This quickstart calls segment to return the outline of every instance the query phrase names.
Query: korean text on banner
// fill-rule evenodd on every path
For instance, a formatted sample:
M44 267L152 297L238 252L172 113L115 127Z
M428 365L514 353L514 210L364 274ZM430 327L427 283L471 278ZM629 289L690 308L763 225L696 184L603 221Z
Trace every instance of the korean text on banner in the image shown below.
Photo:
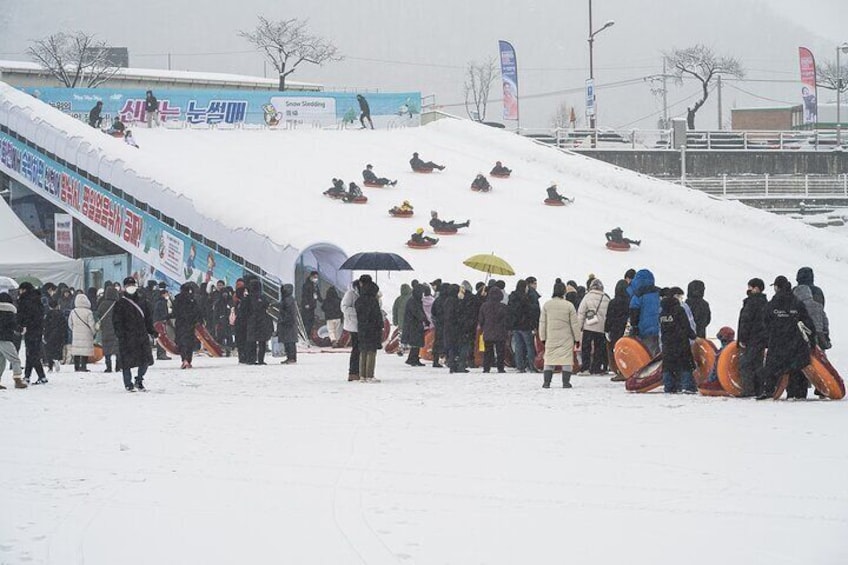
M818 122L817 111L817 96L815 59L811 51L807 48L803 47L799 47L800 68L801 78L801 93L803 104L803 119L805 125Z
M73 231L72 216L68 214L55 213L54 216L54 239L55 251L68 257L73 258Z
M501 71L503 86L503 101L504 109L503 118L506 120L519 120L519 114L518 87L517 62L514 48L508 41L499 40Z

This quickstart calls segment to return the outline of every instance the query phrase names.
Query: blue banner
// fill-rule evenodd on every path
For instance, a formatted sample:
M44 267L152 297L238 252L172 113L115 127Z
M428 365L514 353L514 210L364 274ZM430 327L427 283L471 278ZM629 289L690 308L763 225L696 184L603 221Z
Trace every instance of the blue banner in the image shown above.
M500 59L503 88L503 103L504 107L503 116L504 120L519 120L517 61L514 48L509 42L500 40L499 45Z
M242 90L162 90L153 92L158 102L160 121L184 122L190 125L253 124L269 126L329 126L346 125L367 127L371 125L363 114L369 111L374 127L382 128L420 125L421 94L417 92L401 93L361 93L361 101L355 93L319 92L315 93ZM107 128L116 115L127 125L146 123L145 101L146 91L138 89L80 88L46 88L26 87L24 91L61 110L87 123L90 111L98 101L103 102L102 127Z
M200 284L221 280L232 287L245 270L234 261L166 224L153 216L5 133L0 132L0 169L15 178L36 193L59 206L97 233L133 254L134 275L141 284L150 279L168 282L172 289L189 280Z

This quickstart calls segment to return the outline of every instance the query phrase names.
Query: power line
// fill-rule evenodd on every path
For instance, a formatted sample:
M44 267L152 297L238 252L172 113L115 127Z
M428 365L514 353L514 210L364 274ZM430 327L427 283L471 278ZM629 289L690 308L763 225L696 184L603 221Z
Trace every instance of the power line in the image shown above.
M774 102L791 105L793 105L796 103L771 98L756 94L731 84L728 84L729 87L733 89L753 97L759 99L767 101Z

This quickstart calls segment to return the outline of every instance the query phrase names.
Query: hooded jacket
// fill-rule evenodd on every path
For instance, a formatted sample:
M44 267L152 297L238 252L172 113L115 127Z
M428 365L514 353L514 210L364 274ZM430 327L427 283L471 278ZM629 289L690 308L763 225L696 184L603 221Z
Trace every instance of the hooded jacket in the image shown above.
M118 345L113 323L113 314L114 306L118 298L118 291L111 285L105 289L103 298L98 306L96 315L101 331L101 344L106 355L116 354Z
M614 298L610 302L607 309L606 319L604 327L604 331L609 334L609 341L612 346L624 335L629 314L629 309L630 297L627 291L629 285L626 280L622 279L616 283Z
M650 336L657 336L659 332L659 315L660 307L659 290L655 285L654 274L646 268L638 271L631 282L630 287L631 298L630 303L630 319L631 329L635 335L643 337Z
M40 342L43 329L44 307L41 298L41 292L30 283L24 282L20 288L26 290L23 294L19 296L17 308L18 309L17 318L19 327L26 330L24 337L27 342L33 341Z
M703 281L697 280L692 280L687 287L687 297L686 301L691 311L695 324L697 337L706 338L706 329L711 321L711 312L709 304L704 298L705 288Z
M377 295L379 290L378 286L371 281L362 285L360 295L355 304L357 320L359 349L364 352L377 350L382 348L383 317Z
M292 284L284 284L281 288L281 298L279 306L279 317L277 327L277 336L280 343L296 343L298 338L297 305L293 296L294 289Z
M392 323L397 327L402 329L404 325L406 310L406 305L412 294L412 289L409 284L403 283L400 289L400 294L394 301L392 309Z
M196 344L195 328L197 324L201 322L201 313L193 292L193 288L189 283L184 283L180 289L180 293L173 299L173 312L175 323L175 332L176 342L179 347L193 349Z
M422 301L423 294L420 287L416 287L415 289L411 290L411 294L405 305L404 320L402 328L402 337L403 343L407 344L411 347L424 347L425 328L429 325L423 306Z
M665 296L661 302L661 310L659 318L661 329L661 335L663 362L664 369L675 370L693 370L694 364L691 348L690 341L697 337L689 321L687 313L677 298L673 296Z
M355 307L355 303L360 295L356 287L352 285L350 289L345 294L341 302L341 308L343 316L343 329L351 333L358 333L358 324L357 315Z
M751 293L745 299L739 317L737 328L737 339L738 343L750 348L763 348L767 345L768 337L765 322L768 299L764 293Z
M90 356L94 354L94 337L97 330L96 324L89 299L85 294L77 294L74 300L74 307L69 316L68 325L72 333L72 342L70 348L70 354L76 356Z
M768 303L766 310L765 324L768 336L768 354L766 358L766 366L777 375L782 371L800 370L810 363L810 343L814 344L815 324L811 319L803 303L789 290L779 290ZM805 340L798 325L799 320L814 334L809 336L809 343Z
M490 289L485 302L480 308L478 322L481 328L484 341L505 341L508 335L507 326L507 306L502 303L503 293L497 286Z
M793 294L804 304L808 314L812 320L817 334L822 334L829 337L829 321L822 305L814 299L811 288L807 285L798 285L793 290Z
M812 298L823 307L825 307L825 299L822 289L814 285L814 273L812 267L803 267L798 270L796 277L796 281L798 285L805 285L810 287Z

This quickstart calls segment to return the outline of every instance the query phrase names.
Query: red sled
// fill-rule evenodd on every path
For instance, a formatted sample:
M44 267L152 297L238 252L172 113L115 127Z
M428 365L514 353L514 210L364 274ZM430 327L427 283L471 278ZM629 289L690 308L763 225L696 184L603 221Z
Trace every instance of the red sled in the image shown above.
M345 203L360 204L364 204L368 202L368 198L366 196L362 195L354 198L350 200L344 200Z
M200 342L204 350L212 357L222 357L224 353L223 349L211 335L205 327L201 324L197 324L195 327L195 336Z
M385 352L389 354L395 354L399 351L400 347L400 328L396 328L392 332L389 339L384 346Z
M565 206L566 202L563 200L555 199L551 199L549 198L544 200L544 204L548 206Z
M178 346L175 342L174 331L172 326L163 321L154 322L154 329L158 332L157 342L166 352L172 355L180 355Z
M490 188L482 188L476 187L473 185L470 186L471 190L475 192L484 192L484 193L488 192L492 190L490 186Z
M615 251L629 251L631 247L629 243L625 242L621 242L607 241L606 246L607 249Z
M511 173L490 173L490 176L498 178L509 178L510 174Z
M432 173L434 169L432 168L413 168L413 172L417 173L426 174Z
M366 181L364 181L364 185L365 187L376 188L382 188L389 185Z
M415 249L429 249L436 244L432 242L428 242L420 243L410 240L405 244L409 247Z
M537 371L544 371L544 361L545 345L536 335L535 342L536 356L534 360L534 366ZM572 373L577 373L581 371L581 366L576 349L573 354L572 369ZM560 372L563 368L560 366L554 366L553 368L554 372Z
M819 392L827 398L834 400L839 400L845 397L846 391L844 382L838 372L831 364L828 360L824 352L816 346L811 353L810 365L803 369L803 373Z
M451 228L447 227L449 228L435 228L433 229L434 233L442 235L456 235L458 232L458 228Z
M414 216L414 211L411 210L407 211L393 209L389 209L389 214L394 217L403 218L408 218Z
M625 385L626 390L630 392L644 393L649 392L663 385L662 374L662 355L660 354L649 363L635 372L626 380Z

